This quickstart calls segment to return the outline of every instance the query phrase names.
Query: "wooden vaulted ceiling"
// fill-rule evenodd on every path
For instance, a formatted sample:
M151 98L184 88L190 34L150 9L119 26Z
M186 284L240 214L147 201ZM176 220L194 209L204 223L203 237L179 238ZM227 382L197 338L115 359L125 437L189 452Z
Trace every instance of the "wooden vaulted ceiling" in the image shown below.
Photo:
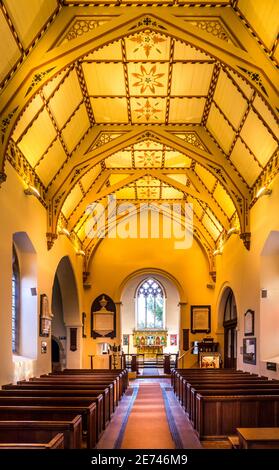
M161 6L152 7L150 2L132 1L104 2L111 7L102 7L102 2L78 1L4 0L0 10L1 46L0 77L2 81L1 116L2 153L18 172L26 184L31 184L39 189L42 201L48 209L48 239L50 247L62 225L70 230L73 241L90 255L97 242L87 238L84 227L88 216L87 206L99 201L106 205L107 195L114 194L118 202L150 203L161 202L192 202L194 211L194 232L209 256L231 227L236 227L244 240L249 238L249 208L259 187L269 184L277 171L278 159L278 76L276 72L278 21L278 4L276 0L267 3L256 0L190 2L177 0L160 2ZM125 8L127 3L134 4L133 10ZM6 179L3 165L2 180Z

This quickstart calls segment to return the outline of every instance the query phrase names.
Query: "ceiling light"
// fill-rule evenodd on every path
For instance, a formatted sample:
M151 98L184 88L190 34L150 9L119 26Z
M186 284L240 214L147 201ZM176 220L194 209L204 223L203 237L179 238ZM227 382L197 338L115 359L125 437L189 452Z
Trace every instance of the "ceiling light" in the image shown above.
M272 192L273 191L265 186L261 187L263 188L260 188L256 195L256 198L259 198L264 195L270 195Z
M70 233L68 229L64 227L60 229L59 232L61 234L65 234L66 236L70 237Z
M76 254L81 256L85 256L86 254L84 250L78 250L77 249Z
M28 195L33 195L39 197L40 197L40 193L38 189L35 187L31 185L29 185L24 191L25 194Z

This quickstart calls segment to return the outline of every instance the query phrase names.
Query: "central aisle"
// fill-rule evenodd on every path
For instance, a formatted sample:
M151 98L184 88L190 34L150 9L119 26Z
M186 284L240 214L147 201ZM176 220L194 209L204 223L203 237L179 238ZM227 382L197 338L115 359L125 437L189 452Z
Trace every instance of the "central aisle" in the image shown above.
M121 446L122 449L168 449L174 449L175 445L171 435L168 423L162 389L160 384L140 384L137 395L127 422Z

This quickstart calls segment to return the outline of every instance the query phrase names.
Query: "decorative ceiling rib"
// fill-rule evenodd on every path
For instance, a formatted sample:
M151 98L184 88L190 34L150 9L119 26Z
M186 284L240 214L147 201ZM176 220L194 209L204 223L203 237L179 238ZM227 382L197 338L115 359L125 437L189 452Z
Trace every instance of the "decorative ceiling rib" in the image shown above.
M278 170L278 77L270 60L276 59L277 43L274 16L277 7L274 2L263 17L272 30L268 36L255 15L249 10L250 0L201 2L173 0L160 2L161 6L151 7L148 1L128 1L134 9L125 9L126 1L95 2L69 1L59 2L52 0L44 8L31 37L28 29L17 20L21 10L13 9L14 0L5 0L0 12L8 48L15 62L6 62L13 67L37 35L40 40L2 92L1 109L1 151L20 174L26 184L31 184L39 190L42 203L48 206L48 239L50 247L62 226L69 228L75 243L92 253L99 244L86 239L85 228L88 205L101 201L103 205L107 196L115 195L117 203L152 204L158 203L193 204L194 216L193 232L208 253L223 240L231 227L239 229L247 247L249 236L249 208L259 187L270 182ZM258 44L263 41L270 53ZM262 6L258 5L258 11L263 12Z

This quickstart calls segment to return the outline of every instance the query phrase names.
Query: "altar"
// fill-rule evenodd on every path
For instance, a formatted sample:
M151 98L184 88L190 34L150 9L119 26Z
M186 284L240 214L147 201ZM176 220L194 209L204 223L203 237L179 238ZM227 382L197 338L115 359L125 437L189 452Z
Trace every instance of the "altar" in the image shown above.
M145 330L134 330L133 335L133 344L137 349L137 354L143 354L147 357L151 358L156 357L156 354L163 354L163 349L167 344L167 330L151 330L153 329L148 330L144 329Z

